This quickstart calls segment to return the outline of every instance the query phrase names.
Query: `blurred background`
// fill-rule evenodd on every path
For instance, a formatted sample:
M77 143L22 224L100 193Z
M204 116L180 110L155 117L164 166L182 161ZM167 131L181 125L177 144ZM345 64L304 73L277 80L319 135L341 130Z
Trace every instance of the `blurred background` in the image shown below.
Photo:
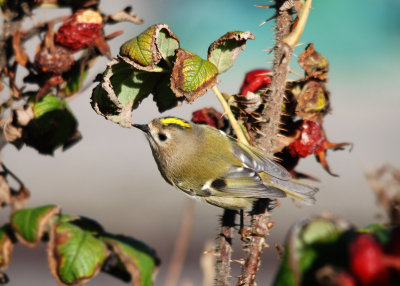
M320 179L316 207L297 207L289 200L281 200L281 206L273 211L272 220L276 223L268 239L268 244L283 243L287 229L300 218L327 211L337 214L360 227L378 220L380 211L363 174L364 169L379 166L384 163L400 164L398 125L400 121L400 0L352 0L321 1L315 0L304 34L300 41L306 43L313 42L316 50L326 56L330 62L329 84L333 111L325 119L325 129L331 142L354 142L353 151L328 151L328 160L332 170L341 176L336 178L326 173L312 156L302 161L296 170L310 174ZM53 203L60 205L65 213L84 215L96 219L110 232L126 234L142 240L155 248L162 261L155 285L163 285L169 260L173 249L186 196L164 182L158 171L144 136L139 131L124 129L102 118L93 111L89 103L95 75L104 71L107 60L102 57L91 71L82 94L70 101L71 108L78 120L83 139L66 152L57 151L53 157L40 155L33 149L25 146L20 152L10 144L3 149L2 159L7 166L20 177L32 193L29 207ZM152 24L167 23L178 37L182 47L206 58L208 45L229 30L250 30L257 38L247 43L246 49L239 57L233 68L220 77L220 90L230 94L237 93L245 73L256 68L269 68L272 57L264 50L273 45L272 23L258 25L272 15L269 10L256 8L254 4L269 4L262 1L246 0L194 1L174 0L103 1L100 7L103 13L117 12L130 4L146 23L142 25L123 23L107 27L106 34L121 29L125 33L110 42L112 54L116 56L122 43L140 33ZM181 280L182 285L202 285L202 274L199 261L207 241L214 240L218 233L218 224L222 209L196 202L193 230ZM48 270L45 245L32 249L17 244L11 266L6 272L11 279L11 285L57 285ZM217 101L210 92L192 104L169 110L164 114L190 119L192 111L212 106L221 111ZM269 285L278 262L278 252L273 248L266 249L258 278L259 284ZM145 123L160 115L151 97L144 100L133 116L134 123ZM127 285L101 273L88 285ZM53 18L68 11L48 9L34 15L36 21ZM240 242L236 239L235 257L241 257ZM295 57L291 65L294 70L299 71ZM5 222L8 214L3 211L1 220ZM34 51L37 44L32 41L30 50ZM305 46L295 49L298 56Z

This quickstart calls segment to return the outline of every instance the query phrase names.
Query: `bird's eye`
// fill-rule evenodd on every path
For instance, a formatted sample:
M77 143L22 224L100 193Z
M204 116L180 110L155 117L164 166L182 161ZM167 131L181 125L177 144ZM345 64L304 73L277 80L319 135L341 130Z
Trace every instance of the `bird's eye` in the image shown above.
M162 141L163 141L167 140L167 136L163 133L159 133L158 136L159 140Z

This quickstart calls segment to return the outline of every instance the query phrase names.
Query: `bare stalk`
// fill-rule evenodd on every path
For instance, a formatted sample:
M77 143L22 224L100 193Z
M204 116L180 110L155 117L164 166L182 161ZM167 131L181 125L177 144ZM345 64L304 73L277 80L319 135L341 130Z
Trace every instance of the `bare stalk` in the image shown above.
M194 200L189 199L186 200L184 209L181 218L180 226L177 237L174 247L165 282L165 286L174 286L178 285L178 283L182 269L190 239L191 235L194 217L194 204Z
M236 135L238 140L241 142L248 144L248 142L245 135L244 135L243 131L232 112L227 102L217 87L218 86L214 86L212 89L214 93L220 102L224 110L224 114L227 116Z

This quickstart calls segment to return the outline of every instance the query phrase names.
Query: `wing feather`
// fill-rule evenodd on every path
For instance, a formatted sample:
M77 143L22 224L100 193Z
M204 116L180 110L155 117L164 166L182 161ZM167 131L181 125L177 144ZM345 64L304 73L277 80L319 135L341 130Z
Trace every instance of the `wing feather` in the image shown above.
M234 166L221 178L212 181L209 185L210 190L212 195L215 195L227 197L269 198L280 198L286 196L285 192L271 186L265 185L259 175L255 171L248 168Z
M242 162L244 166L257 172L257 173L264 172L276 178L283 180L290 180L291 176L287 170L283 167L277 163L270 159L260 150L246 144L241 143L234 139L232 139L233 143L233 155L237 158Z

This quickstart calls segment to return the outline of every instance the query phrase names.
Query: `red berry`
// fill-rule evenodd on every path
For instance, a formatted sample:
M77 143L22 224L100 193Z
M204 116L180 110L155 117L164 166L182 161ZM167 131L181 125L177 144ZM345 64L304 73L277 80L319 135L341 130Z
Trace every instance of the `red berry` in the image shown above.
M261 89L265 88L269 85L271 81L271 77L269 76L270 70L266 69L258 69L247 73L241 87L240 92L241 95L246 96L248 91L253 92L253 93Z
M325 139L322 132L320 126L316 122L307 120L299 121L300 125L297 129L300 131L300 135L298 139L293 142L288 146L288 150L292 157L305 157L311 154L313 154L324 149L324 143Z
M76 12L70 17L66 20L58 30L56 36L56 41L57 43L74 51L82 49L92 45L96 38L102 36L102 26L103 28L102 18L99 12L93 10L87 9L89 10L80 10Z
M359 282L364 286L380 285L381 286L387 285L389 281L389 271L384 262L384 254L382 248L372 236L365 234L361 234L350 245L349 249L350 261L350 267L352 272Z
M217 112L214 108L203 108L203 109L193 112L192 117L192 121L199 124L205 124L213 127L219 129L223 128L225 124L224 123L224 119L221 113Z

